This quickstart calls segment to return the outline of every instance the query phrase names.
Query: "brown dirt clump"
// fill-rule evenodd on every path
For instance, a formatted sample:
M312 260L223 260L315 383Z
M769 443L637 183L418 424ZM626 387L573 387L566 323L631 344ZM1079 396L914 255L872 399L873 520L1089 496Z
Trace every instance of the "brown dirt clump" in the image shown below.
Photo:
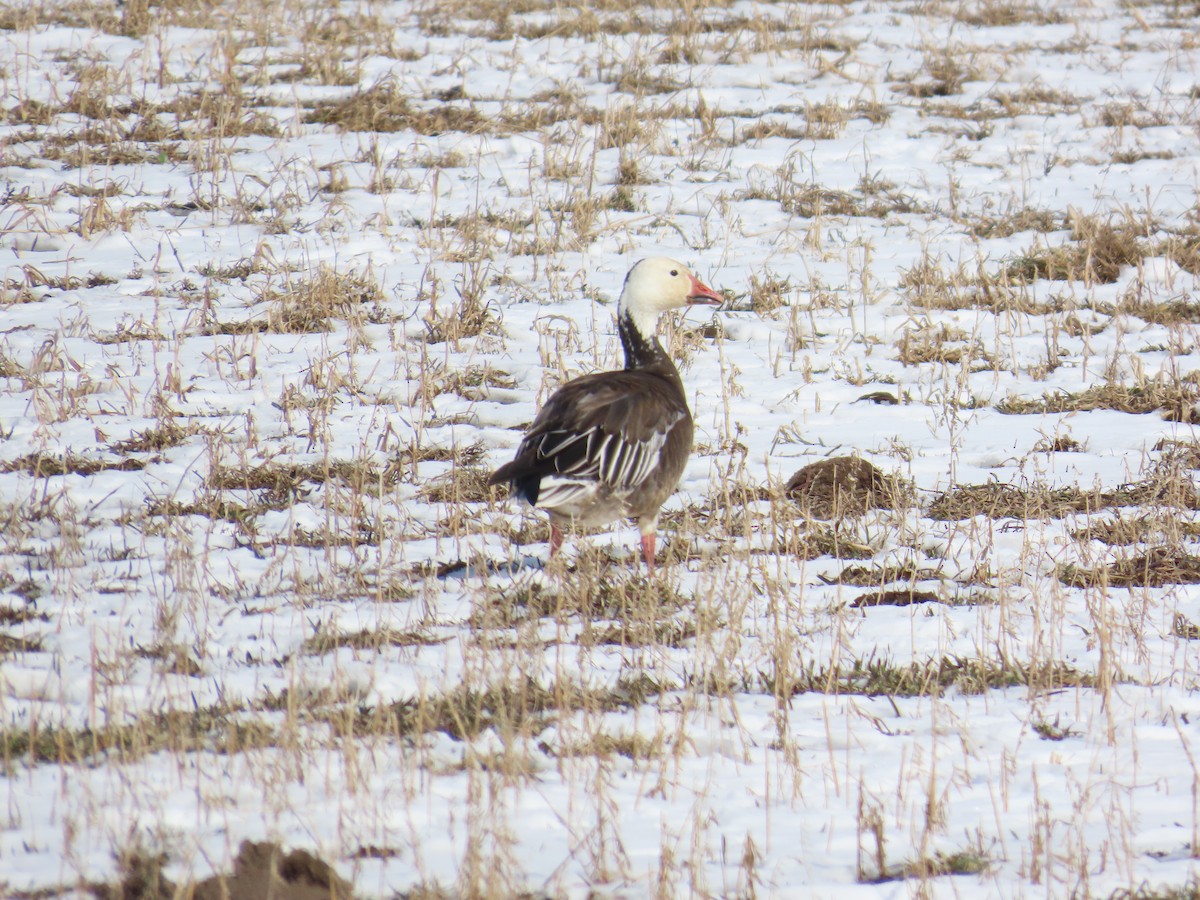
M307 851L297 850L285 853L277 843L246 841L241 843L232 874L217 874L193 884L176 886L162 874L169 860L165 854L149 854L137 849L123 855L119 861L121 877L118 883L94 887L93 893L100 900L126 900L137 897L146 900L171 900L182 896L197 900L350 900L353 896L351 885L337 875L332 867Z
M861 594L852 601L850 607L859 608L879 606L907 606L921 603L940 602L939 596L930 591L916 590L910 587L896 589L887 589Z
M197 884L191 896L196 900L225 900L230 897L239 900L344 900L352 896L351 886L338 876L331 866L303 849L286 853L275 843L242 841L232 875L215 875Z
M836 457L815 462L803 467L792 476L785 487L785 495L798 503L803 511L814 518L829 519L861 515L871 508L894 508L903 492L896 480L885 474L868 461L855 457Z

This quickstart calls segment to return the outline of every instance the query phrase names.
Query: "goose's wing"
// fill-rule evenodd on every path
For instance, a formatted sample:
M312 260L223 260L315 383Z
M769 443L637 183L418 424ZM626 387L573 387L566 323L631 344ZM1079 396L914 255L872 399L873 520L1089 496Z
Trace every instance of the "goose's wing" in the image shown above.
M491 483L512 482L515 491L534 505L547 508L578 505L602 490L620 496L636 491L659 466L672 431L690 418L681 389L669 380L639 372L616 372L578 378L559 389L542 408L521 444L515 459L493 473Z

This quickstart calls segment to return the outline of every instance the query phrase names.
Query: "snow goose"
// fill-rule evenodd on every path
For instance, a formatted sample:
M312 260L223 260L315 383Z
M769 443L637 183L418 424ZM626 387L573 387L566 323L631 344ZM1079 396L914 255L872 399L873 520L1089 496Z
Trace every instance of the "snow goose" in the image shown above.
M542 407L520 445L515 458L492 473L490 484L509 483L514 496L548 512L551 526L550 556L561 547L564 529L574 525L602 525L624 516L638 520L644 558L649 569L654 567L657 519L661 505L676 488L692 448L693 423L678 370L655 336L659 318L664 311L694 305L720 306L724 298L674 259L653 257L638 261L627 274L617 309L618 330L625 356L625 369L582 376L560 387Z

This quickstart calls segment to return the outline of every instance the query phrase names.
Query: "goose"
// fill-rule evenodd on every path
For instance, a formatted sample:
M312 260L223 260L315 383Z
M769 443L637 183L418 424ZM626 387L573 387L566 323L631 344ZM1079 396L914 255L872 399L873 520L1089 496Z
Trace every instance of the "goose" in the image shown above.
M551 559L562 546L564 529L574 526L602 525L623 517L637 520L647 569L654 569L657 521L661 506L677 486L693 446L693 424L679 372L655 335L662 312L695 305L720 306L725 297L703 283L682 264L667 257L649 257L636 262L627 274L617 308L618 331L625 355L625 369L581 376L561 386L544 404L521 442L514 459L491 474L489 484L509 483L512 495L549 514Z

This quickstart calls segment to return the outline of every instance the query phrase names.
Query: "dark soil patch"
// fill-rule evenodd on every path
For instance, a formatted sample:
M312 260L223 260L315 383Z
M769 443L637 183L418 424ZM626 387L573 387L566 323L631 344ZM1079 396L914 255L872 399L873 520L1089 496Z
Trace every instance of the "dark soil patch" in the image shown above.
M296 850L286 853L275 843L242 841L232 874L215 875L195 884L177 887L162 874L168 860L164 854L152 855L137 851L124 855L120 861L121 879L117 884L94 887L93 894L100 900L171 900L178 897L188 897L192 900L326 900L349 900L352 896L352 886L337 875L331 866L307 851Z
M883 589L878 591L861 594L852 601L850 606L854 608L860 608L880 606L907 606L921 603L940 602L940 598L931 591L920 591L910 588L900 589Z
M829 519L860 515L873 508L896 508L905 493L895 478L885 474L868 461L855 457L839 457L817 461L805 466L792 475L785 487L785 495L795 501L806 514L816 518Z
M285 854L276 843L242 841L232 875L214 876L195 885L193 900L225 900L230 897L239 900L273 900L284 897L294 900L335 900L352 897L351 886L339 877L330 865L305 850L294 850Z
M871 567L859 565L848 566L832 579L819 576L824 583L881 588L890 583L907 580L910 584L924 580L940 580L940 576L932 570L918 569L910 563L898 566Z

